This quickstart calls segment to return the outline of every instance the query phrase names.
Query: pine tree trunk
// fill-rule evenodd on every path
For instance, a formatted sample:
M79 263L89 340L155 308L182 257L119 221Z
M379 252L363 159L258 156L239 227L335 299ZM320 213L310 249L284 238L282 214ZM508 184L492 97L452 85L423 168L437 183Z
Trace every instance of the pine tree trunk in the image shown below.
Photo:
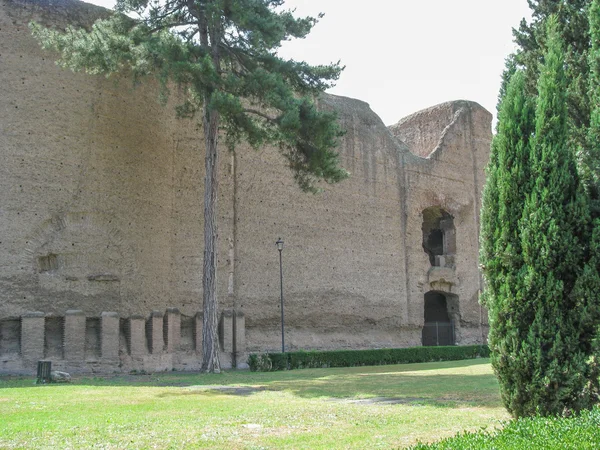
M203 311L202 372L220 373L218 329L218 318L217 279L216 275L217 263L217 206L218 184L218 134L219 112L205 111L203 125L205 136L205 182L204 205L204 252L203 275Z

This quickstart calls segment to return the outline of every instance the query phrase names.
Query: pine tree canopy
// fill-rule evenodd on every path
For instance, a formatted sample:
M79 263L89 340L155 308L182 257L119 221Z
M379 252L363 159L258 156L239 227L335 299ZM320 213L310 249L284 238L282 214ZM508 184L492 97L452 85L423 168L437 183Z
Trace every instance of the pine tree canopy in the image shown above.
M283 9L283 0L118 0L115 14L108 19L98 21L88 30L69 27L64 32L44 28L37 24L30 25L34 34L45 48L60 52L59 64L75 71L109 75L127 70L135 79L153 75L160 81L165 97L169 92L169 86L176 85L185 89L185 99L178 107L179 116L192 116L198 112L218 114L220 128L230 149L243 140L256 149L268 143L278 146L287 159L297 181L303 190L316 191L315 181L337 182L347 177L348 173L338 165L338 156L335 149L342 134L334 112L320 111L315 107L316 96L336 82L343 68L338 64L312 66L306 63L279 57L277 51L283 41L305 37L318 20L313 17L295 18L291 11Z

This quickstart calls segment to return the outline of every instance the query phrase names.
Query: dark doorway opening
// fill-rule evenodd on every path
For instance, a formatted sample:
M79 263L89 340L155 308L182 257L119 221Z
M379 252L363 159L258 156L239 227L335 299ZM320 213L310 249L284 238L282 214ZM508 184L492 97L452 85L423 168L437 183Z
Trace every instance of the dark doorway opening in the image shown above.
M432 229L426 238L424 248L429 257L431 265L434 266L436 265L436 256L442 256L444 253L444 232L440 229Z
M454 323L450 318L448 311L448 305L446 295L441 293L432 291L425 294L424 299L424 325L422 335L422 342L423 346L434 346L455 345L455 334Z
M454 255L456 251L456 243L454 222L452 216L442 209L438 207L431 207L423 210L423 222L422 226L423 238L423 249L428 255L431 266L444 267L454 267Z

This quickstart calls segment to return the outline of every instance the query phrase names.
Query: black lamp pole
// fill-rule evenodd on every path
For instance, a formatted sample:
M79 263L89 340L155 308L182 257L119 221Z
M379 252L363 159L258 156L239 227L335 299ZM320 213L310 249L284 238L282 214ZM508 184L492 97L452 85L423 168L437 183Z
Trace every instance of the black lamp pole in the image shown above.
M284 314L283 291L283 281L282 258L282 253L284 242L280 237L276 242L277 247L279 252L280 272L280 290L281 312L281 331L282 349L282 353L285 353L284 325Z

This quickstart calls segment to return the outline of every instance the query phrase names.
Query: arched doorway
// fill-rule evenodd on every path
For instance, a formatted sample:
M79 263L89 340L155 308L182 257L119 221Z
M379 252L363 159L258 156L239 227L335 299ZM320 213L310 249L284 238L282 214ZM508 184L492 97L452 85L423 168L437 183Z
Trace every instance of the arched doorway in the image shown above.
M422 333L422 346L432 346L455 345L455 334L454 323L448 312L448 303L446 295L440 292L430 291L425 294L424 299L424 325Z

